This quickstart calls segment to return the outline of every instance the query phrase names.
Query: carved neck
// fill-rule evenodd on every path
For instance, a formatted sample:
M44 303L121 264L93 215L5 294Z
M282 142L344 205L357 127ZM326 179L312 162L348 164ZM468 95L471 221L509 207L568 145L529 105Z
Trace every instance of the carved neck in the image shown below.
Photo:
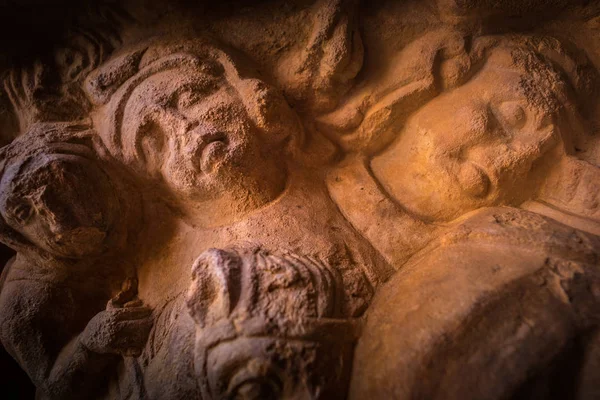
M384 257L394 268L398 269L414 254L421 249L433 238L436 227L429 225L407 213L402 207L391 200L378 185L365 164L364 160L358 159L353 159L345 162L337 168L331 171L327 178L327 186L332 198L342 213L358 232L368 240Z
M280 197L286 189L287 177L284 172L278 179L269 181L268 179L252 182L244 186L239 185L220 192L217 197L209 200L199 200L186 196L163 195L161 200L171 212L175 216L179 218L186 224L196 228L207 229L230 225L263 208Z
M265 192L255 195L245 192L229 193L215 201L207 202L192 202L184 204L181 208L184 220L187 224L201 228L215 228L232 224L244 218L266 206L277 198L281 194L281 190L277 192Z

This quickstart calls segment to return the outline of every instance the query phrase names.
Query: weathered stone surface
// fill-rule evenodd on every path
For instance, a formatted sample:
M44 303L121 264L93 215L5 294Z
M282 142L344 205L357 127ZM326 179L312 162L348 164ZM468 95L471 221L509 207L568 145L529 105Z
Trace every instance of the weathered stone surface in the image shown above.
M453 399L600 398L600 3L593 1L487 1L469 0L393 1L319 0L170 4L147 0L73 8L41 46L31 45L0 59L2 87L0 100L0 241L14 252L0 277L0 341L34 384L40 399Z

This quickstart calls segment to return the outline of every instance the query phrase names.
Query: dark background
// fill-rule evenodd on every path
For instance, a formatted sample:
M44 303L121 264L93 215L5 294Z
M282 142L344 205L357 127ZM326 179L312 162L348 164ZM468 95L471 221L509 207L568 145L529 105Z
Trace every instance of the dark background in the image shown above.
M4 70L7 66L29 62L31 57L51 50L62 35L66 27L70 25L77 15L93 3L88 1L58 0L0 0L0 71ZM25 399L35 399L35 389L28 377L0 344L0 399L6 400ZM15 253L0 243L0 271ZM6 128L6 124L0 124L0 129ZM4 132L0 132L0 136L5 137Z

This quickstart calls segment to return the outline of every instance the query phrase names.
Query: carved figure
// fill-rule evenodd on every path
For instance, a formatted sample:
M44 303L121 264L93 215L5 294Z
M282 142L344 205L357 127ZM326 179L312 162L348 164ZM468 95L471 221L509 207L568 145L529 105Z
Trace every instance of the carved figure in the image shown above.
M29 131L31 125L42 122L56 122L75 121L88 118L92 106L83 89L82 84L87 75L107 59L115 48L122 43L119 33L122 23L131 22L131 17L123 10L114 4L110 6L98 4L92 7L83 15L77 15L74 26L70 26L66 29L60 44L50 49L43 49L43 54L35 54L34 61L30 66L23 62L15 64L8 72L3 71L3 88L10 102L11 107L18 123L18 133L22 134Z
M588 332L597 330L598 293L593 289L598 283L597 200L598 167L582 159L589 155L589 118L597 85L596 74L591 65L553 38L511 36L474 39L468 52L456 48L450 57L433 65L433 75L389 92L366 112L360 128L340 135L340 144L356 151L330 178L330 188L345 214L401 272L385 285L373 307L358 349L350 397L436 398L502 398L526 393L545 394L553 359L569 356L569 343L580 340ZM533 210L576 228L515 208L484 208L510 205ZM492 308L509 307L505 321L492 316ZM416 93L429 102L412 114ZM591 393L589 383L569 388L569 392ZM583 363L581 373L590 382L596 377ZM421 43L435 52L435 34ZM512 303L512 296L525 296L523 309ZM420 323L433 329L425 336L417 334ZM507 346L514 350L498 355L490 351ZM355 193L368 193L361 198L349 195L352 185ZM378 380L366 371L379 368ZM459 378L467 367L472 379ZM446 375L463 365L454 379ZM426 318L411 317L415 309ZM363 211L370 207L369 225ZM571 247L569 237L580 244ZM584 183L581 176L595 177ZM568 294L554 288L558 283ZM388 233L399 228L397 237ZM373 218L381 222L373 229Z
M188 307L196 323L195 367L203 398L251 398L255 399L344 397L345 385L350 370L353 345L357 331L352 321L341 314L344 295L339 274L319 261L287 253L280 254L270 253L261 249L231 250L210 249L198 258L193 268L193 279L187 299Z
M574 60L564 60L568 65L561 71L552 64L561 62L560 57L566 58L565 49L555 40L548 38L517 38L494 44L487 52L485 48L491 44L484 39L475 41L472 53L488 53L480 70L466 83L433 99L414 114L395 143L372 160L371 165L374 175L384 186L390 195L414 214L427 221L449 221L467 212L481 207L502 204L518 205L536 196L544 182L544 177L553 174L552 165L560 164L560 160L585 149L585 134L579 105L585 105L597 84L588 65L577 67ZM570 80L560 75L566 73ZM461 79L452 76L445 79Z
M433 62L441 44L455 43L454 54L429 68L438 68L429 77L423 74L424 67L417 70L419 80L396 88L365 112L364 120L353 132L340 131L338 142L352 152L339 171L332 171L329 187L348 218L397 266L437 234L436 224L448 222L481 207L501 205L518 206L533 198L566 209L561 218L557 209L551 216L597 233L593 198L597 196L596 185L583 183L579 176L597 176L598 169L585 160L586 149L593 145L584 122L594 108L592 97L598 83L595 71L590 64L555 39L528 37L483 37L473 41L470 53L466 53L455 33L449 33L453 41L442 42L437 34L429 34L399 58L424 53L420 62ZM398 236L376 237L381 230L369 232L361 201L347 194L353 185L356 191L362 185L368 186L373 199L362 203L378 202L372 211L375 215L394 215L393 222L382 222L400 228ZM577 198L585 200L587 206L573 204L565 187L555 183L570 175L570 187L579 187L582 192ZM575 214L588 219L586 224L578 223L567 214ZM417 98L425 99L424 106L412 114ZM341 115L353 109L356 103L349 101L349 109L337 112ZM523 207L534 207L542 213L542 207L527 204ZM526 72L531 68L538 72L532 76ZM374 178L381 185L381 189L371 182ZM449 89L435 97L444 87ZM351 211L357 206L361 213ZM358 178L360 185L351 184ZM487 90L497 84L496 90ZM411 232L420 232L414 238Z
M359 72L363 63L363 45L358 26L357 9L359 3L355 0L318 0L312 7L313 18L312 29L306 41L295 43L297 49L288 53L278 64L274 73L288 99L304 113L311 115L317 115L334 110L340 99L349 89L353 80Z
M147 224L142 240L154 240L151 250L141 249L141 253L151 253L152 257L139 257L140 292L151 298L156 320L148 343L140 359L143 365L144 390L150 397L188 398L197 394L194 381L174 379L163 371L167 368L181 376L189 376L190 335L194 333L193 321L182 312L182 287L189 287L189 277L181 272L188 254L195 254L212 246L224 246L247 240L266 246L279 246L296 252L322 257L337 270L352 296L344 304L345 312L354 317L363 314L372 296L374 286L385 276L387 268L374 251L349 225L337 211L328 196L323 184L317 189L315 178L321 179L319 173L301 168L304 132L298 118L275 88L256 78L249 61L236 59L235 51L197 40L150 43L118 53L87 78L86 90L102 112L96 117L98 129L112 156L133 172L143 192ZM165 230L165 226L172 226L176 233L159 236L155 230ZM188 239L190 244L173 241L178 234ZM304 237L306 230L315 230L315 235Z
M3 75L0 114L0 165L0 240L17 252L0 276L0 340L36 385L39 398L178 399L287 399L336 398L447 399L596 398L600 376L600 138L598 5L591 1L533 0L524 2L479 0L391 1L328 0L245 3L240 9L224 4L164 4L153 1L124 3L127 13L98 6L99 15L69 33L49 56L31 54L32 66L14 63Z
M285 149L289 141L296 142L302 140L302 132L297 119L278 92L242 69L230 56L210 45L197 40L185 43L163 44L128 53L96 71L88 80L91 94L100 102L112 91L110 103L110 124L104 132L108 148L115 157L133 168L149 180L164 186L168 197L201 226L221 225L235 221L247 213L273 200L282 192L286 184Z
M108 164L100 165L93 147L94 132L84 125L64 124L40 124L3 149L3 171L0 183L0 212L2 216L2 240L17 251L17 255L3 271L0 298L2 344L26 371L36 386L41 398L77 398L100 394L124 356L140 353L151 325L150 311L136 299L135 271L116 253L131 242L132 230L127 230L128 224L135 221L134 205L125 201L124 194Z

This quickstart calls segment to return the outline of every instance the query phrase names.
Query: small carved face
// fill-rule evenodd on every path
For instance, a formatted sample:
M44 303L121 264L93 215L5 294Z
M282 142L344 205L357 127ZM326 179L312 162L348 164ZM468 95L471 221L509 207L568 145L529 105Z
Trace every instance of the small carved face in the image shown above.
M257 127L256 121L249 116L247 100L241 96L247 85L255 84L256 89L252 94L258 98L249 100L258 103L260 94L273 92L258 81L247 79L231 83L226 77L221 66L217 64L203 69L185 66L172 70L163 71L152 75L135 88L125 108L123 128L124 135L134 139L135 152L151 175L160 179L178 193L187 195L195 200L204 201L221 197L224 192L266 186L262 191L281 191L284 185L285 173L278 163L280 158L274 148L289 132L266 133ZM276 109L284 99L275 96L266 96L262 101L269 100Z
M31 160L27 166L16 173L9 167L0 185L0 212L9 226L21 234L34 245L56 256L70 258L79 258L102 253L107 235L117 216L118 202L107 176L89 160L74 155L40 154Z
M338 397L345 392L350 362L347 354L340 354L339 346L302 340L284 339L257 336L259 337L239 337L233 340L221 342L209 351L206 361L208 383L212 398L221 399L268 400L282 399L301 400ZM348 346L348 351L352 351L352 346Z
M518 204L532 195L538 185L534 163L542 161L559 142L559 133L555 119L556 109L540 100L544 98L525 82L528 72L508 65L509 54L499 51L490 58L482 70L467 84L439 96L421 109L411 118L395 143L372 161L372 170L389 194L414 213L426 219L437 220L450 220L476 208L501 204Z
M207 373L211 392L215 399L271 400L280 399L305 399L312 398L311 391L303 380L307 372L306 367L302 362L308 363L315 350L310 348L310 344L256 337L257 338L240 338L222 343L213 348L209 353L207 361L208 369ZM300 354L306 355L307 360L297 359Z
M187 307L196 323L195 369L203 395L207 399L313 399L343 398L347 386L356 334L355 327L348 319L333 318L341 282L338 276L318 260L287 253L272 253L259 249L252 248L244 250L209 249L199 257L194 266L192 282L187 298Z

